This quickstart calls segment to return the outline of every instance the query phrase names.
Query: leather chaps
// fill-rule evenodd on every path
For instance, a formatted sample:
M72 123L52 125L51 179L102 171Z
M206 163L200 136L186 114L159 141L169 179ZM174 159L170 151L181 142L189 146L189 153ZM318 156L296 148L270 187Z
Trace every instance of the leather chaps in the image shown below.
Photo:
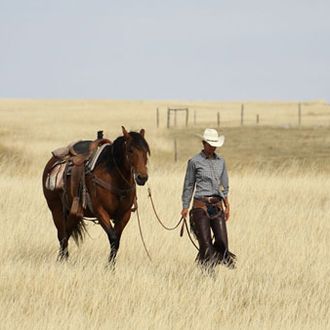
M199 244L199 252L195 260L200 264L207 267L219 264L223 264L233 269L235 265L235 255L229 252L228 238L225 218L223 210L219 209L218 215L210 217L207 213L204 208L193 208L190 212L190 222L191 228L197 239ZM212 239L212 235L212 231L214 236L214 242Z

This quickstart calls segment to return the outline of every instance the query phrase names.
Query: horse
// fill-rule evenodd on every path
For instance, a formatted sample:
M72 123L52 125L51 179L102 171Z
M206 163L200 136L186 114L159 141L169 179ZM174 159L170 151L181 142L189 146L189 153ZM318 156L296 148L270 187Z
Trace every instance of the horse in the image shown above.
M47 177L56 162L56 158L54 156L49 160L44 169L42 179L43 192L57 229L57 236L60 246L57 260L67 260L69 256L68 245L69 238L72 237L78 246L82 242L87 231L84 217L95 217L107 235L110 245L110 254L108 260L110 264L115 264L116 257L119 247L122 233L130 218L136 204L136 184L144 185L148 179L147 161L150 154L150 148L144 137L145 133L144 128L137 132L129 132L122 126L123 135L117 138L113 143L105 145L92 171L84 173L85 186L87 191L88 206L79 214L70 214L68 205L72 204L73 196L70 192L71 176L65 175L65 189L48 190L46 186Z

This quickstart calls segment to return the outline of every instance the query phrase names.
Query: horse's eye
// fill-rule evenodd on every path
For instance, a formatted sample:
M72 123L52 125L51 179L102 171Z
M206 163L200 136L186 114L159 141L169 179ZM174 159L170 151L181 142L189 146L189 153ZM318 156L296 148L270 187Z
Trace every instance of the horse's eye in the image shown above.
M128 153L132 153L131 154L133 153L133 149L128 149Z

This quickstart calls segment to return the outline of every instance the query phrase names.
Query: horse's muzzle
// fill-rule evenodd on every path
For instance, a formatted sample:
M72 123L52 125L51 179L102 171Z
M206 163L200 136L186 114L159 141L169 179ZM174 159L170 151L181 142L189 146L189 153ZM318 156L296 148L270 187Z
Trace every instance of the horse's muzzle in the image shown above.
M137 184L143 186L146 182L148 179L148 175L144 176L140 175L136 175L135 179Z

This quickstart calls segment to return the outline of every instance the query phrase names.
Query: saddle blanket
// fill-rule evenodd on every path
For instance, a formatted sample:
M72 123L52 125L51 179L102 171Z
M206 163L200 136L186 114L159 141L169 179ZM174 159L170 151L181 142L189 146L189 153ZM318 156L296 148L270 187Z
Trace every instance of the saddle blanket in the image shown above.
M65 162L60 162L55 165L50 172L51 173L48 173L45 185L46 189L53 191L56 190L60 190L64 188L64 174L67 163Z
M86 169L88 173L89 170L89 172L93 171L98 160L98 159L105 148L111 145L112 144L106 143L102 145L101 145L91 157L87 162L86 165Z

